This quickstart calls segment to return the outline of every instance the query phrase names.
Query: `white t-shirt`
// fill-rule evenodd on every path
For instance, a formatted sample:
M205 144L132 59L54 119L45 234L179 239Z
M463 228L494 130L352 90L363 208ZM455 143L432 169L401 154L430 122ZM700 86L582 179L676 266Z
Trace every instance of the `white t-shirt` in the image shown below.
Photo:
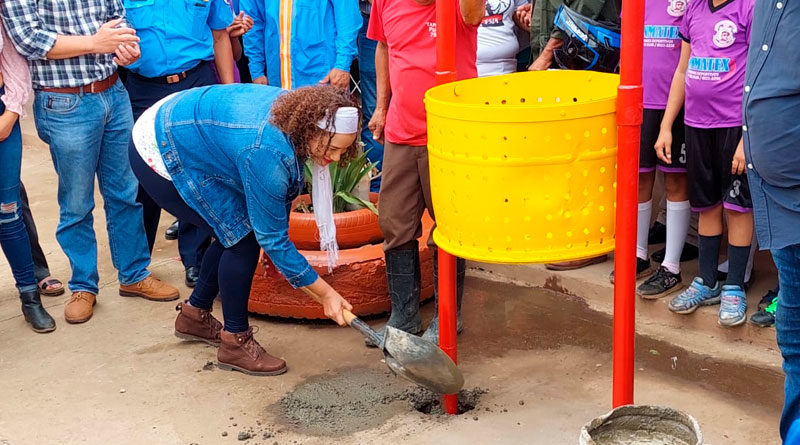
M162 177L171 181L172 179L167 170L158 146L155 131L155 122L158 111L162 105L177 93L173 93L157 102L145 111L135 123L132 132L133 141L139 155L144 160L146 164Z
M479 77L504 74L515 72L517 64L516 56L520 49L519 40L516 33L516 26L513 20L513 14L519 6L529 3L529 0L486 0L486 15L478 29L477 69Z

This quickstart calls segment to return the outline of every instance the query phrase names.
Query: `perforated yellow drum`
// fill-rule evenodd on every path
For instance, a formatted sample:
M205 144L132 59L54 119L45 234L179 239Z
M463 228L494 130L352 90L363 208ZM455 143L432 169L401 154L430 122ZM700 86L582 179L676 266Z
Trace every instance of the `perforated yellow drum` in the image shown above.
M433 236L436 244L455 255L477 261L504 263L553 262L591 257L612 251L614 247L617 136L615 114L619 76L583 71L544 71L466 80L434 87L426 93L429 156L432 196L438 226Z

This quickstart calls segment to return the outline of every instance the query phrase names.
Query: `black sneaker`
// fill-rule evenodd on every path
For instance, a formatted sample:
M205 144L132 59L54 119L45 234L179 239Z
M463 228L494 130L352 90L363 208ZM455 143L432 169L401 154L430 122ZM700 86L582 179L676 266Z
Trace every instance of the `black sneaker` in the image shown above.
M683 288L681 273L674 274L661 265L656 272L637 288L637 293L641 298L651 300L658 299L666 296Z
M685 243L681 253L680 262L685 262L692 261L698 258L699 251L697 247L689 243ZM652 260L657 263L663 263L665 256L665 248L655 251L651 256Z
M777 288L771 290L767 292L767 294L763 296L758 305L758 311L762 311L766 308L771 305L774 299L778 297L778 292L779 288L775 287Z
M648 235L648 244L651 245L658 244L662 244L666 242L666 226L659 222L657 220L649 230Z
M637 256L637 269L636 278L637 280L644 276L651 271L651 267L652 265L650 259L644 260ZM609 277L610 283L614 284L615 275L615 271L612 271Z
M763 309L761 309L750 318L750 322L755 325L762 327L772 327L775 323L775 316L777 309L777 301L778 299L776 295L770 302L768 306Z

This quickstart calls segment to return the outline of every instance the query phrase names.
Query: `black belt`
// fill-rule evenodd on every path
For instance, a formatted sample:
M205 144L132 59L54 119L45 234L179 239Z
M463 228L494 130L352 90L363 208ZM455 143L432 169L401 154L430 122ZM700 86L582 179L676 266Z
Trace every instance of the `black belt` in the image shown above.
M152 77L146 77L131 71L130 74L134 77L144 82L160 84L175 84L185 80L189 76L207 64L207 61L201 61L198 65L188 70L179 73L166 76Z

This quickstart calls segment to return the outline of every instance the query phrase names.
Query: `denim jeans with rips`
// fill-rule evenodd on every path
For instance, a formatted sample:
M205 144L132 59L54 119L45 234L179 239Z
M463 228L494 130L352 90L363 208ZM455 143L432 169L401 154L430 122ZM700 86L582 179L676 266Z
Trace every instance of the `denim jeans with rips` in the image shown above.
M26 292L35 290L37 285L29 240L22 215L22 207L20 195L20 179L22 152L22 144L20 126L17 121L8 137L0 142L0 245L9 263L19 292ZM0 114L6 111L4 105L0 100ZM0 86L0 96L5 91Z

